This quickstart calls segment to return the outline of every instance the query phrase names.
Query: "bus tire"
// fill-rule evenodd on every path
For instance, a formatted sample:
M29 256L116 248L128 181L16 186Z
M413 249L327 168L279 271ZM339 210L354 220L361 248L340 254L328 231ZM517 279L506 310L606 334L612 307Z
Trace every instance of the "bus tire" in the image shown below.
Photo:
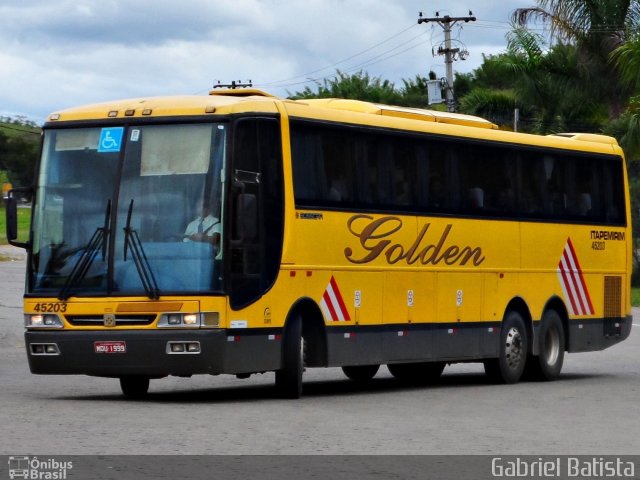
M375 376L379 369L379 365L359 365L357 366L343 366L342 369L345 375L351 380L358 383L364 383L369 381Z
M121 388L122 392L126 397L135 399L142 398L147 395L149 387L150 381L149 377L136 375L131 375L129 376L123 376L119 378Z
M418 363L387 364L387 367L392 376L404 382L417 383L433 383L439 379L445 367L445 362L422 362Z
M543 314L537 340L539 356L530 356L527 363L527 377L536 380L547 381L551 381L558 378L562 369L565 349L565 334L561 316L554 310L548 310Z
M297 315L288 322L284 333L282 349L282 360L281 369L275 372L275 383L277 392L282 398L295 399L300 398L302 394L302 379L304 368L304 340L302 336L302 321L301 316Z
M517 383L521 377L524 371L527 359L528 349L528 337L525 323L523 317L519 312L513 310L507 312L503 321L500 337L499 354L498 358L485 360L484 365L485 371L491 380L500 383L510 384Z

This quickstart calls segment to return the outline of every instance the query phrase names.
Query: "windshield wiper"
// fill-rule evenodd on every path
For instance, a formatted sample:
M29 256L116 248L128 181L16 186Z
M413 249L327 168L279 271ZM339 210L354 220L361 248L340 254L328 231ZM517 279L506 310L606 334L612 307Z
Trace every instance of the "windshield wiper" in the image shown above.
M110 232L111 204L111 200L108 200L105 213L105 218L103 226L97 228L74 266L63 287L58 295L58 299L63 300L67 300L70 295L70 290L84 278L89 270L99 250L102 249L102 260L104 261L106 257L107 241Z
M136 230L131 227L131 220L134 201L132 198L128 210L126 226L124 229L125 234L124 243L124 261L127 261L127 254L130 247L135 265L144 288L148 297L154 300L158 299L160 295L159 289L151 268Z

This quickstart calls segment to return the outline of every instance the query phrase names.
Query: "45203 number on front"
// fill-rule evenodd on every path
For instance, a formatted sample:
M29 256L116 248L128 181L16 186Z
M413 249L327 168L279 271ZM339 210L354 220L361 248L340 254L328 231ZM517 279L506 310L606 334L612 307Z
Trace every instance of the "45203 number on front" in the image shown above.
M63 313L67 311L67 303L61 302L51 302L49 303L37 303L34 307L34 311L40 313Z

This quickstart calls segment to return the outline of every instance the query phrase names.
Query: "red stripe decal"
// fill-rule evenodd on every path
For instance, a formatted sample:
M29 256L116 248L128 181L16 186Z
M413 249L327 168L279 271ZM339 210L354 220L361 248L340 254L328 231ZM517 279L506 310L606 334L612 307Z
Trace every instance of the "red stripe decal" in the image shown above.
M334 277L332 275L330 282L334 292L334 294L338 302L343 317L346 321L350 321L350 317L340 291Z

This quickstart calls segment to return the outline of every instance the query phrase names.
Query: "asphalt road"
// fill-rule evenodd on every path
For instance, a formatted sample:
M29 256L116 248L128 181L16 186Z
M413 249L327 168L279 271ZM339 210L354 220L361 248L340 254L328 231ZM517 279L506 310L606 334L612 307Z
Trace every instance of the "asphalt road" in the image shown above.
M640 454L640 419L638 403L640 392L640 322L637 315L630 339L606 351L567 355L561 380L550 383L523 383L507 386L489 385L479 364L447 366L440 385L425 387L400 386L383 367L371 384L360 388L345 378L339 369L307 370L302 400L281 400L274 397L272 373L239 380L229 376L160 379L152 381L148 399L133 402L122 397L117 380L74 376L36 376L29 373L24 350L21 303L24 261L0 262L0 450L2 455L31 454L68 455L93 454L356 454L625 455Z

